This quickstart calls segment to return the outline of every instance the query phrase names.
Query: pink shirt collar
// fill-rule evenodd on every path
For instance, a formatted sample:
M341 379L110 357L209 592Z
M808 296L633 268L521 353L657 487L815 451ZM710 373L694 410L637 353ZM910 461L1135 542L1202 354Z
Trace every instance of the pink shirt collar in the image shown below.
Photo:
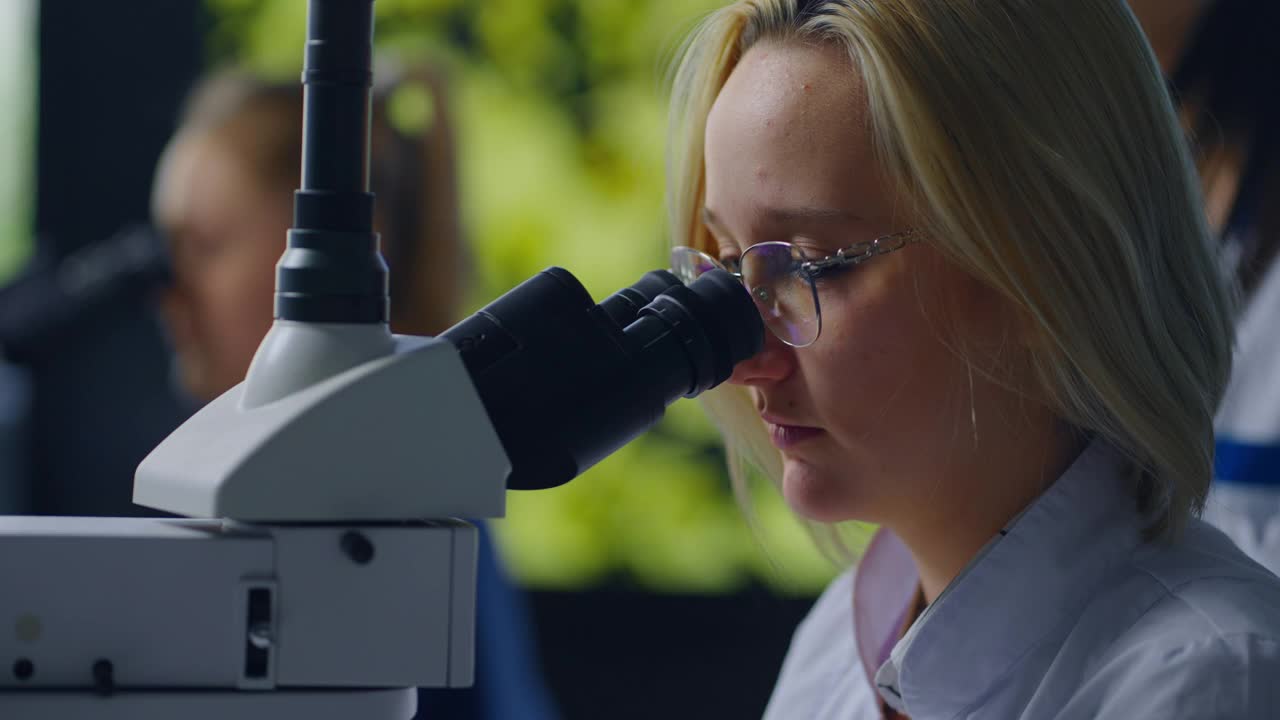
M908 549L898 537L886 528L881 528L874 535L859 563L853 579L853 593L854 628L858 652L869 686L875 691L874 673L889 657L914 602L919 584L919 576Z

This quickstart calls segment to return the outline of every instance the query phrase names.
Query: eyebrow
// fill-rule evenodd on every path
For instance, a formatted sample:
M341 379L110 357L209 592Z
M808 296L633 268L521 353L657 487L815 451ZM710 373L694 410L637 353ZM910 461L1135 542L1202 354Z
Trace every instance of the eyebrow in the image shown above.
M700 212L701 222L714 231L719 232L723 234L724 227L720 222L718 218L710 208L703 206Z
M813 222L832 223L862 220L862 217L848 210L811 207L771 207L761 210L760 214L769 221L780 224L802 222ZM704 223L713 229L725 230L723 224L710 208L704 206L701 210L701 218Z

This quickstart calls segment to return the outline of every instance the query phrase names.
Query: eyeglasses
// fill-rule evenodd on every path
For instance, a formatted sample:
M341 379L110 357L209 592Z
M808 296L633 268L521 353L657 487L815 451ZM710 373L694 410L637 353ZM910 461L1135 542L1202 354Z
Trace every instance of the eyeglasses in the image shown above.
M919 239L917 230L908 231L887 235L838 250L835 254L815 259L808 258L800 248L789 242L776 241L759 243L746 248L739 258L722 263L704 252L685 246L673 247L671 254L672 273L688 284L704 273L717 268L726 270L739 279L750 293L770 331L787 345L799 348L814 344L821 331L821 309L815 282L818 278L859 264L873 257L895 251Z

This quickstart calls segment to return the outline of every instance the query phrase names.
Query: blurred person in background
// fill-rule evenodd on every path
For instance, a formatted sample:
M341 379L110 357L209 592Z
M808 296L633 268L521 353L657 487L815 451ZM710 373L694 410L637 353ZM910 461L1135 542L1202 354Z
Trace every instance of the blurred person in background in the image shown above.
M674 268L687 281L718 265L736 273L754 297L769 330L762 353L736 366L730 384L704 395L733 451L775 479L792 510L815 525L864 520L882 526L859 562L830 585L795 635L765 717L781 719L952 718L1257 719L1280 717L1280 581L1198 517L1213 475L1214 416L1231 374L1234 304L1206 223L1192 160L1152 52L1124 1L741 0L709 16L689 41L676 71L668 184Z
M160 159L153 189L153 218L171 246L175 282L162 298L162 313L173 344L176 381L195 399L207 403L243 380L257 347L272 324L275 265L284 250L286 230L292 225L292 195L300 179L302 137L303 87L296 82L276 84L238 72L212 75L194 90L178 129ZM435 335L458 319L468 265L459 219L453 140L444 84L438 72L414 68L395 73L396 81L375 87L371 126L370 185L377 198L375 223L390 270L391 329L400 334ZM420 718L553 718L552 706L536 669L522 596L505 581L487 533L481 525L477 611L476 682L471 690L425 690L420 692ZM395 122L395 101L408 96L417 128Z
M1238 281L1244 297L1232 380L1219 413L1215 483L1203 517L1225 531L1248 553L1275 573L1280 573L1280 264L1276 258L1280 247L1280 45L1274 36L1280 28L1280 3L1269 0L1130 0L1130 5L1144 27L1173 90L1185 128L1189 133L1202 185L1210 230L1219 238L1226 272Z

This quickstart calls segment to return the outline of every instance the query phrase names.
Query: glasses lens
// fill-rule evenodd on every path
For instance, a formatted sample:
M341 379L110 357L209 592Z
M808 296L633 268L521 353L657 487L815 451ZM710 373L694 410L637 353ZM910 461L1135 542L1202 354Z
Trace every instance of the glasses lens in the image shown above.
M816 296L812 285L801 273L800 268L805 259L799 249L788 243L770 242L753 245L742 255L741 268L743 281L756 303L766 324L774 334L788 344L799 347L807 346L817 340L820 324Z
M671 254L671 270L681 281L687 284L697 279L700 275L717 268L722 267L717 261L708 255L692 248L682 246L673 248Z

